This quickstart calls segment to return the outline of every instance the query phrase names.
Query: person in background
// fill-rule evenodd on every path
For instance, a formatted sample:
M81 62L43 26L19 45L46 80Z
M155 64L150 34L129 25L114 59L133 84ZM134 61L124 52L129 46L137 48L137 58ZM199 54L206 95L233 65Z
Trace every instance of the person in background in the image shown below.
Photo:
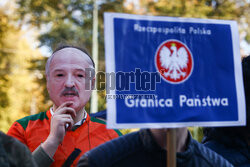
M37 167L37 166L28 148L22 143L16 139L7 135L0 131L0 166L3 167Z
M230 127L210 128L204 128L204 137L202 143L209 148L221 155L235 166L238 167L250 167L250 56L249 56L242 59L242 65L244 85L245 92L246 108L247 125L246 126L236 127Z
M112 140L101 145L89 151L83 155L80 159L78 163L78 167L136 167L140 166L147 167L166 167L166 159L167 155L166 144L166 134L169 129L141 129L140 131L131 133ZM196 141L192 138L187 128L176 128L176 148L177 152L176 155L177 159L176 162L178 167L233 167L229 162L219 155Z
M85 152L105 142L115 138L122 134L118 131L112 130L107 130L104 121L90 117L85 110L85 106L90 98L95 79L94 74L91 76L90 71L94 72L95 65L88 53L84 49L74 46L65 45L56 49L48 60L45 67L47 83L47 89L51 98L53 105L48 111L26 117L16 121L10 128L8 132L8 135L15 137L23 143L28 146L33 155L35 160L39 166L76 166L79 159Z

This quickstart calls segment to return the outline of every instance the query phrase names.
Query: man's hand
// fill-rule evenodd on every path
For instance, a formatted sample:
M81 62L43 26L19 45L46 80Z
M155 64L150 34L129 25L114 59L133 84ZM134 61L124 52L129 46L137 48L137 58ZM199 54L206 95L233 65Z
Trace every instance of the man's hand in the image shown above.
M50 133L47 139L46 140L41 146L48 155L49 155L52 159L57 149L58 145L62 142L67 130L69 130L73 127L74 123L73 119L75 118L76 114L76 113L74 109L70 107L73 103L71 102L65 102L54 111L54 113L51 119L50 132Z
M50 133L48 138L52 138L50 139L56 143L54 144L59 144L62 142L66 132L66 124L68 124L67 130L69 130L73 127L74 123L73 119L76 115L76 113L74 109L69 107L71 104L72 106L72 102L66 102L57 108L53 115L51 120Z

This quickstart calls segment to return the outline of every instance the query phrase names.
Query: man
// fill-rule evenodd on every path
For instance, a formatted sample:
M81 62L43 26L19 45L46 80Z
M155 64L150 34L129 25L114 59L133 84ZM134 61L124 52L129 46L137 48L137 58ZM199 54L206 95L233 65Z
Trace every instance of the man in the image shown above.
M166 147L166 135L167 129L143 129L143 130L125 135L101 145L83 155L79 161L78 167L135 167L141 166L146 167L166 167L166 156L167 152ZM214 152L204 146L193 139L187 129L188 128L176 128L176 138L177 160L177 167L233 167L230 163Z
M0 166L3 167L21 167L19 166L26 167L35 167L37 166L28 148L22 143L16 139L7 135L0 131Z
M50 97L54 104L48 111L26 117L15 122L8 131L8 135L15 137L28 146L32 153L36 161L39 166L68 166L72 165L75 166L81 155L82 155L87 151L111 139L118 137L118 133L114 130L107 130L103 121L92 118L88 115L84 108L86 104L89 100L95 79L93 76L91 80L87 80L91 78L86 70L90 69L94 69L94 63L86 51L80 48L72 46L62 46L55 50L52 55L48 60L46 66L46 71L47 87Z
M245 167L250 166L250 56L243 58L242 62L243 76L245 94L246 106L247 126L232 127L210 128L205 128L204 131L205 136L204 134L203 142L207 147L221 155L236 167Z

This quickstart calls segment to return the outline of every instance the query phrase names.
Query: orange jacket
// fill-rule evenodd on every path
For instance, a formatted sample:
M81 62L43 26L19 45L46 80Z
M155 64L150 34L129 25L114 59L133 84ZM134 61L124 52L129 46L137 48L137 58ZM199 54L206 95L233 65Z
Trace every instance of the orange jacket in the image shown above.
M86 121L79 127L73 131L67 131L63 141L59 146L54 156L54 161L52 165L50 165L54 167L63 165L65 161L76 148L81 150L81 152L74 161L71 166L76 166L79 159L84 153L93 148L112 139L117 137L121 134L119 131L106 129L105 122L96 118L91 118L88 114ZM16 138L23 143L27 145L32 153L41 143L45 141L48 136L50 131L51 114L49 109L47 112L42 112L38 114L25 117L13 123L7 134Z

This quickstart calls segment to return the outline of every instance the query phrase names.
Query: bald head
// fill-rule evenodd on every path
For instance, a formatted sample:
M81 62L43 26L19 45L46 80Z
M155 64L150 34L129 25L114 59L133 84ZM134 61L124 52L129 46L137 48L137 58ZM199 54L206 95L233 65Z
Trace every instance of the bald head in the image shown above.
M48 77L49 79L50 65L56 55L61 56L59 55L65 54L70 56L70 55L74 54L78 54L82 56L84 57L82 58L86 58L85 59L90 65L89 69L90 68L95 68L95 65L93 60L90 56L88 52L84 49L79 47L67 45L63 45L65 46L61 46L56 49L55 50L52 54L48 59L46 63L45 70L47 79Z

